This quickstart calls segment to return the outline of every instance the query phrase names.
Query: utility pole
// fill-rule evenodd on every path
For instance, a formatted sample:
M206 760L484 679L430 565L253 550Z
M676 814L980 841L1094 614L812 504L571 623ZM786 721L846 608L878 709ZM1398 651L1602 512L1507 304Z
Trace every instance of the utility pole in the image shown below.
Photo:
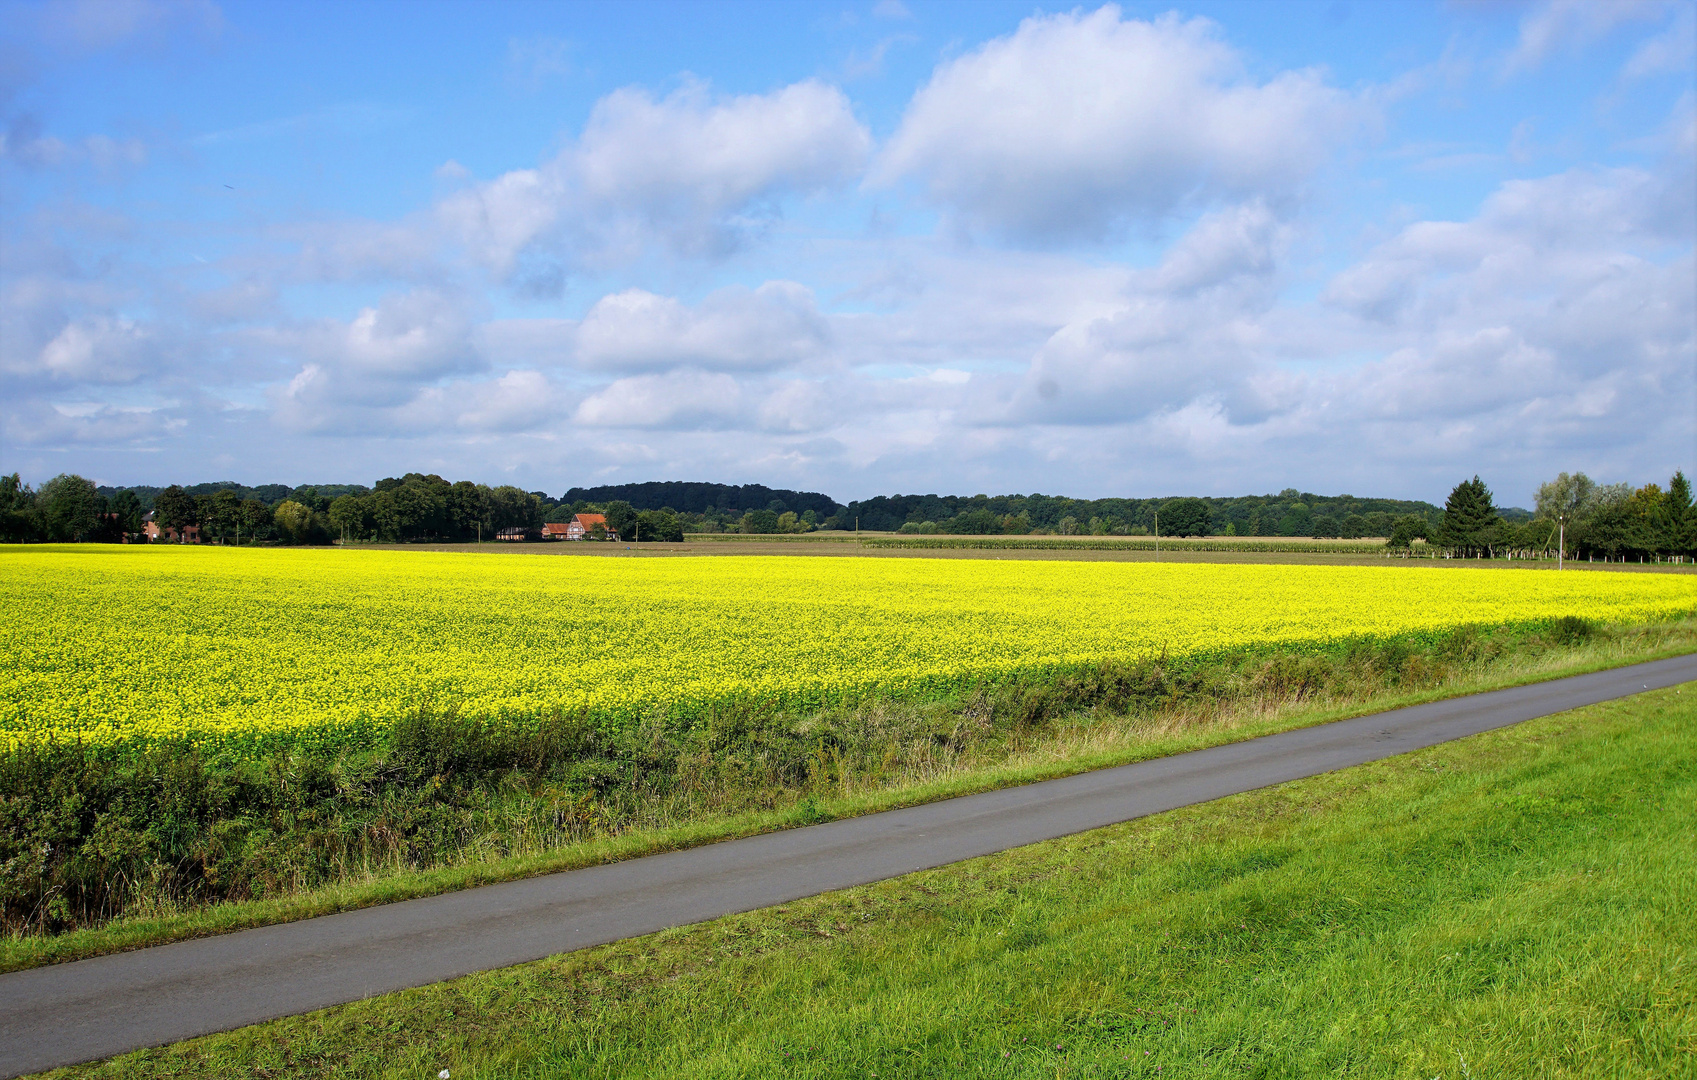
M1565 514L1558 515L1558 520L1560 532L1560 537L1558 549L1558 571L1562 569L1565 546Z
M1154 512L1155 532L1155 544L1156 562L1159 558L1159 540L1160 536L1159 529L1158 510Z
M858 546L860 542L860 525L859 516L857 515L855 519L855 538Z

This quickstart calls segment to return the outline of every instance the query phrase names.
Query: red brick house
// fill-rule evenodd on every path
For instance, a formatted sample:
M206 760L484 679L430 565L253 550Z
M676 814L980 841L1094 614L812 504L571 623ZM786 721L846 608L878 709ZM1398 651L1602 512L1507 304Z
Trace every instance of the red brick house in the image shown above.
M573 538L569 535L570 523L555 523L551 522L543 524L542 531L543 540L560 540Z
M615 541L620 538L607 524L603 514L586 513L574 515L573 520L566 525L566 539L579 540L589 538L593 527L598 525L604 530L607 538Z
M149 542L177 542L198 544L202 541L200 525L188 525L179 533L177 529L161 527L154 519L154 513L149 511L144 520L143 533Z

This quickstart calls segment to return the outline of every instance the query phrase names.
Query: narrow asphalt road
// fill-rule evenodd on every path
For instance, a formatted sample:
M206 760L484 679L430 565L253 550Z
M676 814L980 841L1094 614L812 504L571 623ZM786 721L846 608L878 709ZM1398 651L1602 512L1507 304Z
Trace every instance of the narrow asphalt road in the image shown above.
M1416 706L1045 782L622 862L0 976L0 1076L10 1077L229 1029L888 878L1388 757L1553 713L1697 680L1697 654Z

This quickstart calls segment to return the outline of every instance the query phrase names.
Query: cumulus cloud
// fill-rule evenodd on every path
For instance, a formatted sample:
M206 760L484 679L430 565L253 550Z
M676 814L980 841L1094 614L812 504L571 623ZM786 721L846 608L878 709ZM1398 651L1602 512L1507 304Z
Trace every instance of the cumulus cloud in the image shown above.
M637 212L655 222L708 222L779 190L813 191L840 183L857 173L870 149L870 136L840 89L809 79L766 95L745 95L715 101L704 84L690 83L659 101L637 88L615 91L596 104L574 153L574 163L585 195L594 202Z
M469 324L463 315L437 295L425 291L385 298L377 307L365 307L344 327L336 327L322 342L356 369L378 375L410 378L435 377L476 365L469 343Z
M840 89L808 79L767 94L715 97L706 84L693 81L660 99L637 87L618 90L598 101L577 141L541 167L513 171L448 196L437 208L438 217L470 253L501 274L511 273L525 249L548 238L582 256L608 252L635 255L653 238L676 252L700 255L726 253L771 210L767 205L787 194L812 192L844 183L858 173L871 149L871 137Z
M511 370L494 379L456 381L444 386L427 387L394 414L393 421L398 428L422 434L437 431L517 434L548 426L569 403L567 397L542 373L531 370Z
M384 297L377 305L363 308L348 320L318 320L295 326L260 330L244 336L249 350L285 356L297 365L285 383L271 387L269 395L280 421L291 429L308 432L339 431L370 424L379 430L407 429L406 410L435 393L444 379L481 373L489 366L475 345L472 324L463 308L451 298L426 289Z
M154 443L179 431L186 425L179 408L121 407L86 401L58 401L33 395L6 402L0 410L9 443L19 447L65 449L71 448L110 447L133 449Z
M133 381L153 366L151 334L131 320L107 316L80 318L66 324L39 353L34 364L26 364L10 372L20 374L43 374L55 380L95 383L125 383Z
M1324 299L1361 317L1386 324L1428 321L1484 302L1498 305L1513 297L1544 296L1589 282L1600 284L1644 262L1631 251L1688 243L1693 229L1693 209L1677 178L1634 169L1579 170L1539 180L1509 181L1487 200L1480 215L1471 222L1420 222L1408 227L1331 281Z
M731 375L694 370L682 370L663 375L646 375L620 379L586 398L576 410L575 421L585 426L625 428L724 428L732 425L744 411L743 386Z
M577 357L585 366L618 369L659 368L689 366L709 369L764 370L791 365L822 353L830 341L829 329L809 290L793 282L768 282L753 290L738 285L717 291L693 309L673 299L635 288L602 298L590 309L577 330Z
M1279 221L1261 199L1206 215L1164 255L1156 276L1158 286L1172 292L1192 292L1242 278L1262 278L1274 272L1278 258L1290 235L1291 229Z
M1205 19L1130 19L1114 8L1039 16L937 65L880 155L843 91L815 79L739 97L690 81L670 93L628 88L604 97L556 155L480 181L452 162L436 172L436 198L392 219L201 220L190 230L129 199L122 217L77 198L92 169L177 164L123 138L54 136L27 118L10 122L0 150L26 198L9 217L0 303L0 424L13 465L42 479L71 463L125 461L126 480L194 479L230 460L252 479L358 479L416 468L558 489L583 480L694 476L798 485L853 498L880 490L1060 490L1083 494L1340 488L1428 497L1477 470L1502 491L1558 467L1641 480L1690 456L1697 327L1693 162L1697 160L1697 96L1686 90L1659 133L1624 130L1682 87L1641 80L1689 64L1689 7L1604 13L1551 3L1527 14L1519 72L1649 12L1631 60L1593 76L1596 92L1636 103L1607 113L1612 167L1586 166L1505 183L1454 220L1413 220L1393 200L1453 202L1456 189L1376 168L1339 213L1303 196L1340 147L1378 122L1374 102L1417 108L1420 91L1337 90L1320 71L1259 72ZM523 79L559 76L564 47L515 51ZM1356 221L1379 212L1393 223L1352 244ZM1584 161L1579 136L1535 159ZM1128 231L1138 242L1129 253L1094 245ZM980 246L957 242L978 230L1014 243ZM844 201L828 201L868 172L872 179ZM798 228L771 228L783 213L805 217Z
M1547 471L1550 448L1582 446L1592 462L1641 458L1677 463L1689 454L1697 345L1697 268L1690 249L1691 212L1679 178L1623 169L1583 170L1502 185L1472 221L1411 224L1333 280L1324 299L1358 321L1353 327L1381 359L1312 377L1287 421L1322 431L1353 430L1357 444L1429 455L1433 461L1489 460L1503 467ZM1331 327L1341 337L1353 329L1347 320Z
M520 435L552 426L575 405L575 398L539 371L514 369L493 377L452 378L433 383L376 384L311 362L268 393L272 421L292 434L366 438L485 435L490 434Z
M1411 223L1333 278L1317 304L1293 305L1282 299L1287 231L1254 202L1207 215L1170 248L1162 264L1132 279L1115 310L1069 321L1036 350L1025 374L976 379L953 396L957 428L992 429L1036 455L1070 447L1121 467L1143 453L1199 475L1250 474L1254 460L1274 456L1292 469L1371 479L1393 468L1436 485L1485 464L1522 482L1548 469L1551 448L1585 446L1589 462L1678 461L1690 451L1692 406L1697 400L1697 268L1689 243L1695 227L1682 178L1631 169L1583 170L1503 184L1470 220ZM1349 462L1328 461L1342 446L1351 448Z
M887 184L908 176L917 179L935 202L975 225L1023 239L1056 240L1099 237L1128 220L1164 215L1190 202L1289 195L1310 177L1339 142L1371 118L1366 105L1327 85L1318 70L1284 72L1265 82L1255 82L1209 20L1168 15L1149 23L1124 17L1110 4L1095 12L1028 17L1017 31L940 66L912 103L874 169L874 181Z

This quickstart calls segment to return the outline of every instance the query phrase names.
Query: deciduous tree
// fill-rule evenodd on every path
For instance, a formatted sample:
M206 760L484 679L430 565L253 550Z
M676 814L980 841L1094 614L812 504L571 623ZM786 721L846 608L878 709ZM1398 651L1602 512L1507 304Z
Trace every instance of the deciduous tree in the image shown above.
M60 474L44 484L37 495L37 503L50 540L62 541L80 541L90 538L100 524L100 499L93 482L74 474Z

